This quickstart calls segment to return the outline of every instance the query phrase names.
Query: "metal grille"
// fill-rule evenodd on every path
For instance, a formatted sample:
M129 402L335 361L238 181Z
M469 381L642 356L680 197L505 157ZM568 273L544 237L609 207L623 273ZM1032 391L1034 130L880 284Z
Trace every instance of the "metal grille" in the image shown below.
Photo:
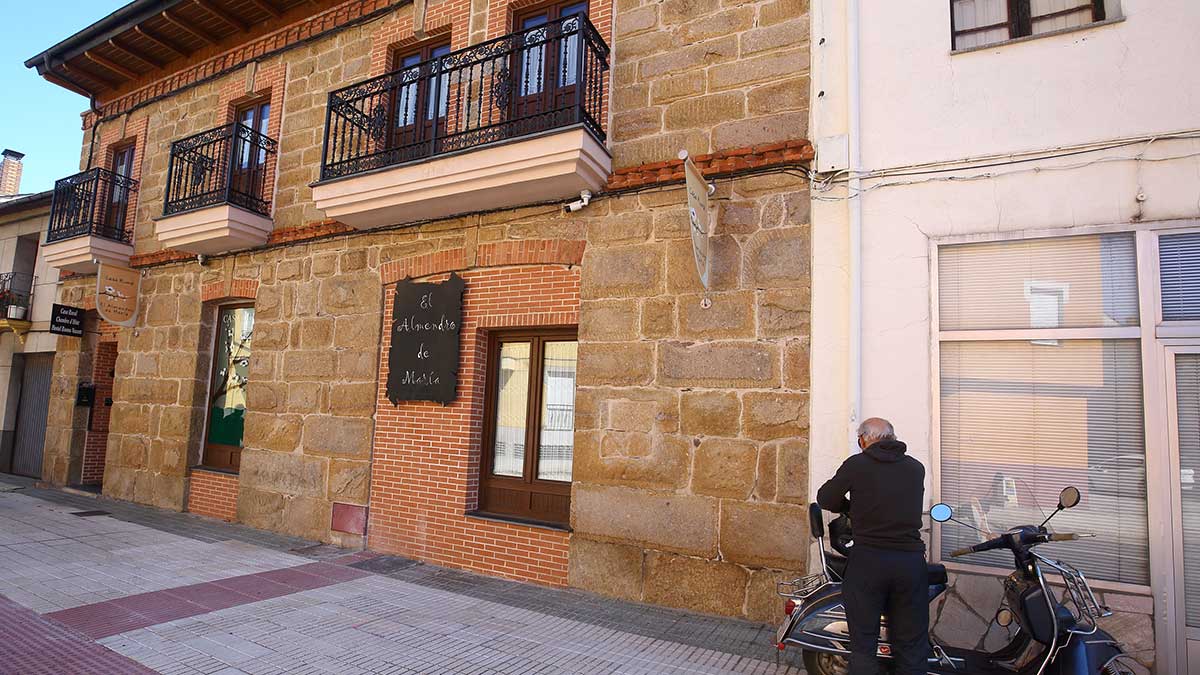
M42 478L43 453L54 353L22 355L23 364L20 395L15 433L12 473L37 478Z
M277 149L276 141L240 123L233 123L202 132L172 143L168 172L167 190L164 202L164 216L200 208L228 203L265 216L270 215L270 201L267 194L266 177L268 161Z
M56 181L52 201L51 213L47 236L47 242L55 242L82 236L93 235L124 243L132 242L133 228L126 225L127 213L131 196L138 188L138 181L101 168L94 168Z
M345 176L577 124L588 130L598 141L603 142L604 73L608 70L608 47L585 16L570 16L423 62L331 93L328 102L322 180Z

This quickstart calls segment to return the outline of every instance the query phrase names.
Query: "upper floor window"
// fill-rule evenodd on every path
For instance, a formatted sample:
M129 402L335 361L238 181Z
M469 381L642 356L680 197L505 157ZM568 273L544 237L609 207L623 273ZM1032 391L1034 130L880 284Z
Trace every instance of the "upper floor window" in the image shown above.
M115 232L123 232L128 210L130 191L120 180L114 182L109 192L109 209L106 221L110 229ZM130 144L112 151L111 171L122 179L130 179L133 173L134 146Z
M994 44L1018 38L1064 30L1102 21L1119 15L1118 0L951 0L951 18L953 49L960 50Z
M434 136L435 128L438 136L445 136L450 87L447 74L432 61L448 55L451 51L449 43L427 43L405 51L397 52L394 57L393 70L400 73L401 84L393 90L391 103L395 124L392 130L391 147L405 149L411 148ZM441 74L437 79L429 76L434 74Z

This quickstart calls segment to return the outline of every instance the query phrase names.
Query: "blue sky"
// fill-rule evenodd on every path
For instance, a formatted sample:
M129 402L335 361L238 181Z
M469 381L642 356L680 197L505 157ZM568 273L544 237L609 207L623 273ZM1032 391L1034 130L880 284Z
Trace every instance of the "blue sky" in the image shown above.
M34 0L19 2L4 2L5 36L0 42L0 89L4 95L0 107L0 147L26 153L20 191L28 193L51 189L55 180L77 172L82 140L80 114L89 106L86 98L45 81L23 65L24 61L124 5L128 0Z

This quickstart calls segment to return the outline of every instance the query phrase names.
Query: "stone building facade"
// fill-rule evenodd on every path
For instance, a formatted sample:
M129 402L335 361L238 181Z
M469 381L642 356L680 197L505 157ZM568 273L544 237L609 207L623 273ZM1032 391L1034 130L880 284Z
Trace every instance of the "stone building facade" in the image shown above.
M807 499L810 266L807 164L808 4L797 0L622 0L585 6L591 32L565 37L560 58L548 47L535 58L575 64L567 50L582 44L607 67L585 86L560 74L559 85L579 98L595 96L602 176L586 207L564 213L569 191L429 218L345 224L318 206L321 194L405 171L431 170L503 151L513 163L550 161L518 155L532 144L564 137L557 128L332 180L321 168L339 145L329 92L396 71L410 54L456 62L471 48L510 49L529 64L529 50L504 37L549 22L570 31L578 5L469 0L423 3L341 0L311 3L279 1L270 17L215 3L227 20L199 24L210 44L175 35L181 55L152 70L124 60L129 77L108 87L75 78L74 86L96 94L96 111L84 114L83 170L112 165L130 148L136 191L127 199L132 240L127 265L140 273L139 307L133 326L113 327L96 315L96 279L84 263L61 285L60 302L86 308L98 335L60 339L48 423L44 478L60 485L86 446L106 445L103 492L111 497L217 517L325 542L358 546L502 576L722 614L769 620L781 611L773 581L808 564L802 505ZM495 441L496 340L547 330L571 348L570 399L572 461L559 493L570 500L561 522L509 517L488 508L487 458ZM170 205L186 187L176 172L189 158L176 142L246 119L255 120L241 138L265 136L260 163L268 229L256 243L201 249L165 245L180 218ZM391 403L387 392L396 289L407 280L439 284L454 274L465 280L456 399ZM245 364L228 366L245 378L235 470L211 467L213 394L230 313L252 309L253 329ZM693 258L680 149L714 182L711 288L701 287ZM91 428L74 395L111 351L98 343L115 336L113 401L106 431ZM457 107L487 72L457 79L445 128L481 112ZM227 233L260 221L240 216ZM437 74L416 85L437 92Z

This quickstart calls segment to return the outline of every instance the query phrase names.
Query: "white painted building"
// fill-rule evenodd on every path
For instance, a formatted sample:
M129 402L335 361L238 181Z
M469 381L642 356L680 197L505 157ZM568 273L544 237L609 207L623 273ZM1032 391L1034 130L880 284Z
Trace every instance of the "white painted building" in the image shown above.
M47 265L42 250L50 216L51 192L18 195L20 180L20 154L6 149L0 164L0 471L38 478L42 476L43 450L53 359L58 337L49 332L52 307L56 299L59 271ZM77 484L83 482L82 465L77 472Z
M1190 0L822 0L813 3L813 109L810 134L818 143L818 162L830 184L813 188L813 360L811 488L815 490L849 452L853 418L886 416L929 471L927 495L996 530L1038 518L1064 484L1076 484L1086 495L1082 506L1055 521L1060 529L1096 532L1094 541L1056 545L1053 552L1084 570L1118 613L1108 625L1159 673L1200 675L1200 487L1193 487L1200 460L1200 76L1200 4ZM998 598L996 579L1012 561L985 558L950 567L968 575L963 596L980 588ZM932 531L932 558L971 541L972 532L951 524ZM960 632L986 628L987 611L973 606L975 617L958 621Z

